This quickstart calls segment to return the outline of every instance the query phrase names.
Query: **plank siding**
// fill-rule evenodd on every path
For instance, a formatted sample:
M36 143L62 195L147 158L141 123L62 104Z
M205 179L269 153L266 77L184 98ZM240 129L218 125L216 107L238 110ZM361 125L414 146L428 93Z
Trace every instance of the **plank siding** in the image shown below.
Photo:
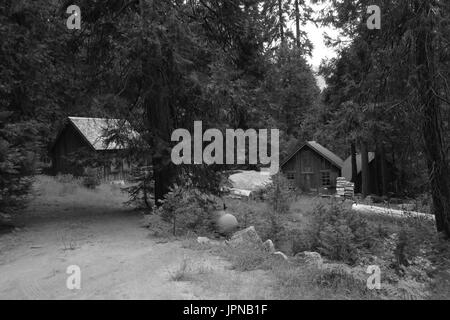
M78 169L71 166L68 160L71 154L83 148L91 149L90 145L86 142L77 130L71 125L67 125L61 133L53 147L52 151L53 169L55 173L70 173L78 175L83 174L78 171L77 173Z
M109 159L112 162L110 166L106 165L101 168L100 169L103 181L118 180L124 180L128 175L131 165L131 161L128 159L123 159L117 155L117 150L94 150L90 144L70 122L69 122L59 134L51 150L52 166L52 170L53 174L72 174L76 176L83 176L86 168L73 166L69 160L71 155L82 150L86 150L88 152L92 152L92 155L97 154Z
M338 168L325 158L307 145L301 149L289 160L282 166L282 172L286 174L288 178L293 176L293 181L295 186L305 191L324 193L334 193L336 185L336 180L340 175L341 169ZM329 174L330 182L328 186L323 185L322 176Z

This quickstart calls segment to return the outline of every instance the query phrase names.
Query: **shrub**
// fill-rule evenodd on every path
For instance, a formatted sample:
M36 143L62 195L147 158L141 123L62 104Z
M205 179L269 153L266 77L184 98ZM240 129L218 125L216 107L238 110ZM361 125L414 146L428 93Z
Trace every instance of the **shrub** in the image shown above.
M143 223L144 227L148 228L151 231L149 235L155 237L169 237L171 233L171 225L165 221L163 221L161 217L159 215L153 214L148 214L144 215Z
M394 252L395 258L395 266L398 271L402 266L408 266L407 252L408 246L408 240L407 231L403 228L399 233L398 238Z
M267 200L268 210L266 210L266 215L270 224L269 238L275 241L273 242L278 242L280 236L283 232L283 228L280 216L289 213L290 209L290 205L293 198L293 194L290 188L288 180L280 173L272 177L272 183L267 187L266 194Z
M230 188L231 184L227 177L220 169L220 165L197 165L193 166L187 165L182 165L177 170L178 174L175 183L179 185L189 186L197 189L203 193L218 196L224 195L226 189Z
M389 284L385 284L383 288L383 292L389 299L412 300L422 300L428 298L429 293L425 284L418 282L413 279L408 279L406 280L401 280L394 285Z
M289 212L291 202L293 198L293 194L290 188L289 181L280 173L272 177L272 182L267 188L267 201L270 208L275 214L285 214Z
M7 214L11 213L21 207L25 204L27 195L30 193L34 173L35 175L38 165L38 155L41 150L41 146L37 143L37 135L39 126L34 121L18 122L14 123L11 112L0 111L0 213Z
M154 186L153 171L151 167L147 166L133 168L130 174L129 178L130 186L122 189L129 194L129 199L126 204L140 209L141 208L152 210L154 203Z
M332 205L331 207L327 208L320 206L316 209L312 216L312 221L307 227L302 238L310 248L307 249L317 251L330 259L341 261L351 264L356 263L362 251L373 249L378 243L374 237L375 232L365 219L360 216L356 213L342 209L336 205Z
M239 199L233 199L227 198L226 205L227 211L234 215L238 221L241 228L246 228L250 226L254 226L263 241L269 239L275 240L272 237L272 227L270 218L272 213L265 203L257 201L251 200L243 201Z
M215 209L215 197L211 195L202 192L196 188L174 185L161 202L161 206L156 211L164 220L172 223L173 227L173 234L176 235L177 229L184 230L213 230L214 226L213 213Z
M403 273L410 264L415 258L423 255L425 248L430 247L431 244L434 238L434 228L430 225L424 222L420 223L411 219L409 219L401 225L397 234L393 234L395 240L393 249L394 259L394 267L397 272Z
M332 224L325 224L324 228L320 231L319 240L320 241L319 248L319 252L331 259L354 263L357 257L357 245L352 230L347 224L345 220L339 220Z

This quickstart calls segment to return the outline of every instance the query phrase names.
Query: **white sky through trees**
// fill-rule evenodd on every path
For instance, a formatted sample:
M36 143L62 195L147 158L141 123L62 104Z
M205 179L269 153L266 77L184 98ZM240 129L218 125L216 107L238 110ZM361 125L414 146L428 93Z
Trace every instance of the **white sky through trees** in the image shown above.
M299 27L307 32L309 38L313 45L312 57L307 57L307 61L311 64L315 73L317 73L322 60L332 58L336 56L335 48L328 48L325 44L324 32L333 38L336 38L339 34L338 30L328 26L316 26L313 22L309 22L305 25ZM311 4L309 0L308 1L310 6L313 8L316 13L315 17L318 17L320 10L327 6L327 4ZM316 74L316 79L321 90L326 86L324 79ZM292 31L295 35L295 21L289 21L288 26Z

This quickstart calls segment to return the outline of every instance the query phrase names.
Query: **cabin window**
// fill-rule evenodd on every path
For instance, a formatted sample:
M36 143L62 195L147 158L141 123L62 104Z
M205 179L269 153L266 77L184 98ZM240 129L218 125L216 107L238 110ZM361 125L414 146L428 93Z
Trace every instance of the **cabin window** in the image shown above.
M295 180L295 173L293 172L288 172L287 171L286 176L289 181L291 181Z
M321 183L323 187L327 187L331 186L331 176L330 171L322 171L321 174Z

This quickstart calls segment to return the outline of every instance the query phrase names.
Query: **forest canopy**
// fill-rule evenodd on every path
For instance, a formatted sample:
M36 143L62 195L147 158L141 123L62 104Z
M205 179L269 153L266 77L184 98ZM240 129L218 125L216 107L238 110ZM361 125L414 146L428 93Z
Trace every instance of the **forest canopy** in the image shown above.
M430 192L438 230L450 234L450 187L448 166L450 103L448 81L449 77L450 3L442 0L307 1L303 0L170 0L81 0L75 1L39 0L5 0L0 3L0 188L0 212L12 211L29 191L31 180L47 160L48 148L67 115L128 119L149 147L138 156L151 158L154 172L156 200L162 198L180 174L170 162L171 134L176 128L192 128L194 121L201 121L208 127L221 129L276 128L280 130L280 151L282 157L301 141L316 140L344 157L361 152L364 161L367 151L374 151L384 162L390 162L398 169L396 192L399 196L416 197ZM320 71L328 86L321 92L307 58L312 52L312 44L303 26L310 22L331 26L342 33L339 39L329 39L328 44L337 50L337 57L323 63ZM81 19L80 29L67 29L67 7L73 3L80 7ZM367 6L378 5L382 11L381 29L368 29ZM313 3L326 3L322 12L314 14ZM388 187L382 176L380 194L387 194ZM362 194L367 193L367 178L363 173ZM209 167L199 171L222 169Z

